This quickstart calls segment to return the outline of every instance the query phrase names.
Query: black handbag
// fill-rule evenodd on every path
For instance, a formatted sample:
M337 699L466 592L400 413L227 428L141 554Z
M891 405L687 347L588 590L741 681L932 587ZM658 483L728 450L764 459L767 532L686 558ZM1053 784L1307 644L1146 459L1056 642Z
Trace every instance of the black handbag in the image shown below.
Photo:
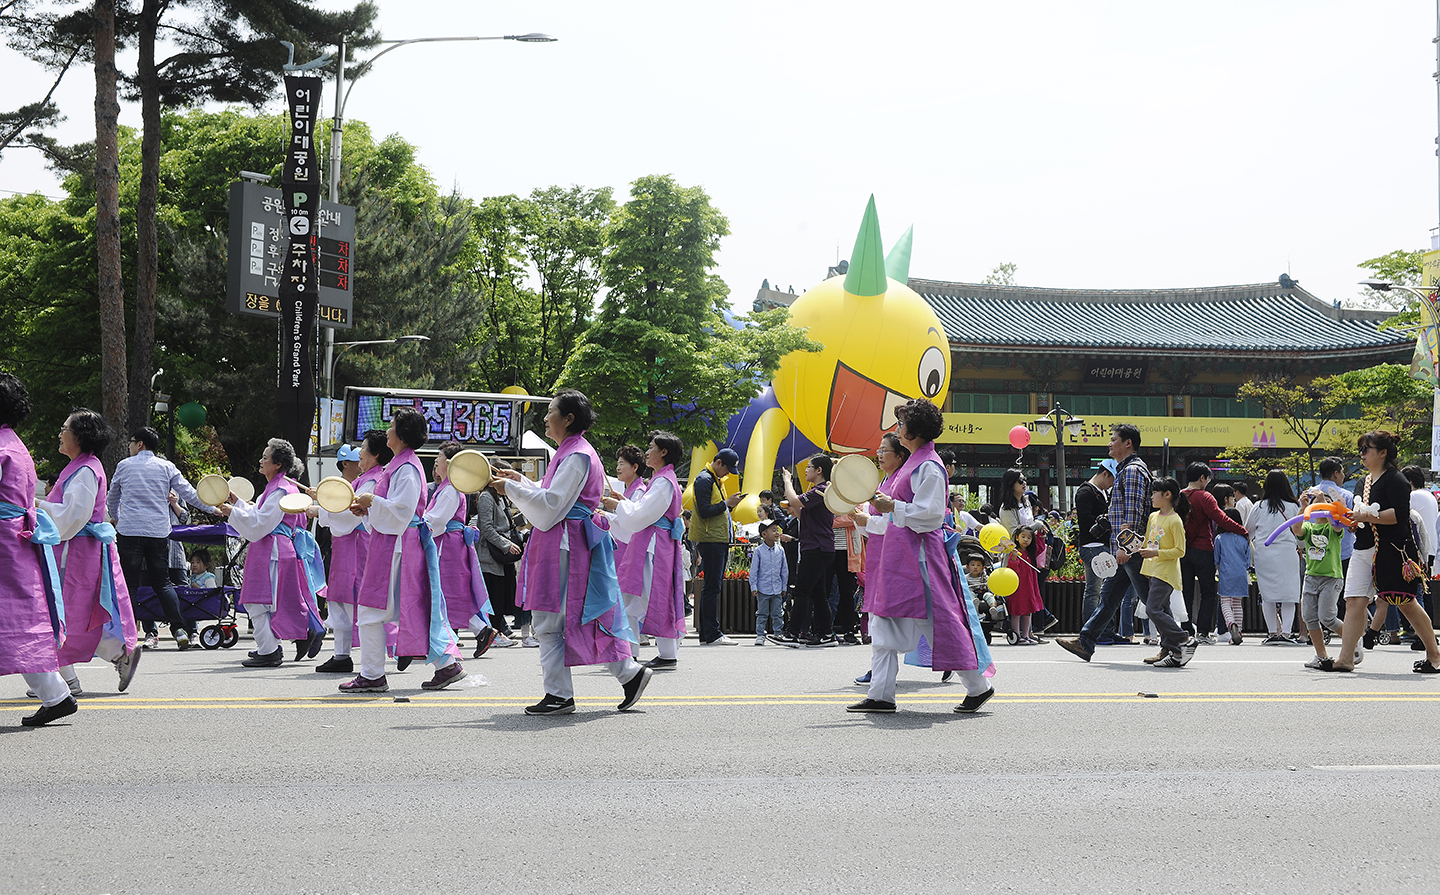
M520 537L516 531L513 518L507 509L505 513L509 528L507 534L507 539L521 547L521 553L512 553L487 541L486 545L493 560L503 565L515 564L523 558L525 543L524 539Z

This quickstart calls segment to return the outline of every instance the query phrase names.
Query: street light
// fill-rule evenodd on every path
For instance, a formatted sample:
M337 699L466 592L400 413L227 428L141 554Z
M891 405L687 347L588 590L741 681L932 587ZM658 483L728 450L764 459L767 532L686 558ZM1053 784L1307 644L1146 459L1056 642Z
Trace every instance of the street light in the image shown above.
M1367 277L1358 284L1384 293L1396 288L1410 293L1432 308L1435 304L1434 292L1428 293L1415 287ZM1440 437L1440 430L1432 429L1432 450L1431 471L1440 471ZM1436 386L1433 393L1432 408L1432 418L1440 421L1440 386ZM1407 330L1423 330L1427 327L1423 322L1417 326L1403 328ZM1424 339L1423 332L1417 332L1417 339Z
M333 378L335 363L337 363L340 355L347 349L359 346L398 344L427 342L431 340L429 336L411 334L400 336L392 339L351 341L335 343L340 350L335 351L327 371L327 381L329 382L331 399L334 400Z
M349 87L345 86L344 68L346 55L346 39L342 33L339 44L339 53L336 63L335 113L332 127L328 182L329 202L338 204L338 181L341 163L344 113L350 91L354 85L353 78ZM431 37L400 40L380 40L376 43L390 45L357 67L357 77L367 72L380 57L400 47L416 43L509 40L525 43L544 43L555 42L559 39L539 31L524 34L495 36ZM324 327L324 347L325 368L333 373L335 339L333 327ZM333 394L333 380L327 381L326 392Z
M1054 431L1056 438L1056 471L1058 486L1058 498L1060 513L1068 512L1068 500L1066 490L1066 476L1064 454L1064 435L1067 431L1071 436L1078 436L1082 430L1084 423L1083 419L1072 415L1056 402L1047 416L1035 420L1033 424L1036 436L1043 438Z

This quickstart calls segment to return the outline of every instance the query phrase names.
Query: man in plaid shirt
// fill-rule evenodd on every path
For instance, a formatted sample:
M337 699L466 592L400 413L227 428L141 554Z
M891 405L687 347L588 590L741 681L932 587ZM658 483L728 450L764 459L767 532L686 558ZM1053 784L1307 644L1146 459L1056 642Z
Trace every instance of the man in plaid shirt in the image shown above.
M1115 427L1109 445L1109 455L1117 464L1117 472L1107 514L1111 525L1110 548L1119 565L1115 575L1104 583L1099 607L1083 626L1077 638L1056 640L1060 646L1088 662L1098 640L1113 629L1114 617L1128 591L1132 589L1137 600L1143 602L1148 594L1148 581L1141 573L1142 559L1121 549L1118 540L1120 533L1127 530L1135 531L1143 537L1151 507L1151 473L1137 452L1142 440L1138 428L1130 424L1121 424Z

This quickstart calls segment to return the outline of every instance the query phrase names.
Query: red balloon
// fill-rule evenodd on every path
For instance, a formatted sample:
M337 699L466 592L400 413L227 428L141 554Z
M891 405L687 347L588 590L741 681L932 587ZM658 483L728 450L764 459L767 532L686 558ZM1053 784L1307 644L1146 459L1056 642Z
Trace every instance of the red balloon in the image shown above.
M1031 434L1027 427L1023 425L1017 425L1010 430L1009 437L1009 443L1017 450L1025 448L1031 442Z

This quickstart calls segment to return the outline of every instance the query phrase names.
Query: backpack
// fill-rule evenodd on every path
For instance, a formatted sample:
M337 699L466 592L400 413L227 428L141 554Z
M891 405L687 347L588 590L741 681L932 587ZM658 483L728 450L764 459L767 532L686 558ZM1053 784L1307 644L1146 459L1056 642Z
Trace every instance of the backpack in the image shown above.
M1052 532L1047 537L1047 547L1048 551L1046 567L1050 571L1057 571L1066 564L1068 560L1065 541L1059 535Z

